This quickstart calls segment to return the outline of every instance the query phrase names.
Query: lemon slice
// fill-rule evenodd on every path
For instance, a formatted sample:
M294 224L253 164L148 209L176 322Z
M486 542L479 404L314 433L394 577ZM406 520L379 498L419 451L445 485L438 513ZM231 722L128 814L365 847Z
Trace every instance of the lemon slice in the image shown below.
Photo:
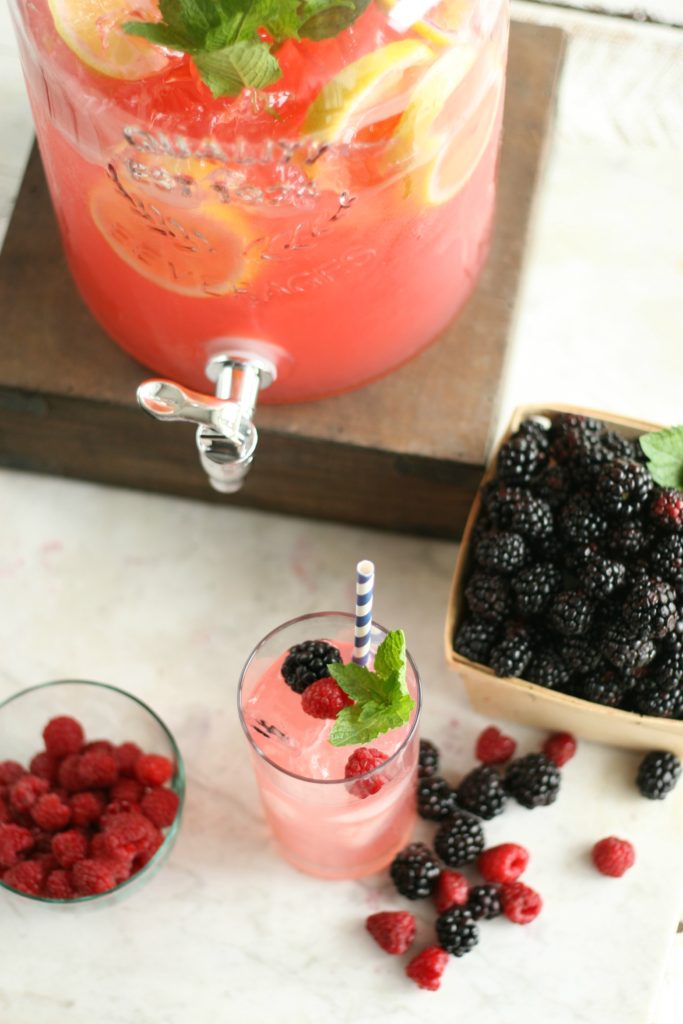
M426 44L414 39L404 39L386 45L365 55L344 68L324 86L309 108L304 124L304 131L320 138L326 142L348 141L361 130L400 114L407 104L405 88L414 72L433 59L433 52Z
M48 0L56 30L69 49L89 68L109 77L126 80L137 80L160 72L168 64L168 57L161 49L141 38L127 35L120 26L131 17L131 0ZM159 13L157 5L151 0L136 0L135 14L153 20Z
M146 279L171 292L195 298L201 298L225 294L243 286L253 276L258 265L258 252L251 247L249 256L245 255L247 233L245 220L230 206L218 203L207 204L199 209L181 210L146 201L117 189L111 182L97 188L90 197L90 211L95 225L104 239L121 259Z
M466 26L470 19L474 8L471 0L443 0L439 3L433 3L428 13L409 26L414 32L430 42L439 46L452 45L457 34ZM390 13L396 7L400 0L381 0L381 8Z

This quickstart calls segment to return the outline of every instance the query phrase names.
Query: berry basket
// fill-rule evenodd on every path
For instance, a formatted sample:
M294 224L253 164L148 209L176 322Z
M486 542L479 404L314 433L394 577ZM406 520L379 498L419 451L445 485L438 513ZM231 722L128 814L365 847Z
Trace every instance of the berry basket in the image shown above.
M473 536L482 505L481 488L470 509L456 564L445 629L446 660L463 676L469 701L474 709L489 718L499 718L522 722L545 729L567 731L594 741L635 749L667 749L683 756L683 720L651 716L608 706L529 682L522 678L497 676L492 669L469 659L454 649L454 637L463 620L466 609L465 587L474 563ZM527 417L551 418L559 413L570 413L599 418L608 430L613 430L627 438L635 438L644 433L660 430L662 426L571 406L555 406L527 405L516 409L504 436L492 454L482 481L482 487L495 476L499 450Z

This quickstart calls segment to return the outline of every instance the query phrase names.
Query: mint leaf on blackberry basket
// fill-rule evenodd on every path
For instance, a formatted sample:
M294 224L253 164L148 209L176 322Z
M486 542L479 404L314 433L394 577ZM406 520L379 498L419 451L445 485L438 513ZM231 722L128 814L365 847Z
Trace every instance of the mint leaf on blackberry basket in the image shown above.
M655 482L664 487L683 488L683 426L677 426L672 428L643 435L639 438L640 445L648 461L648 469Z

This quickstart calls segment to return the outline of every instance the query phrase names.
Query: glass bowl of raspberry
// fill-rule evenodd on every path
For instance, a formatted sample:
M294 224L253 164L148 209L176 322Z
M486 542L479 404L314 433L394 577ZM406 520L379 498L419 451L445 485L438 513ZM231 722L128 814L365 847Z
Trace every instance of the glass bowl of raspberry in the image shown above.
M170 730L151 708L132 694L108 684L82 680L61 680L28 687L0 703L0 888L22 897L53 904L74 904L99 900L130 889L155 872L168 856L179 830L184 801L185 775L181 753Z

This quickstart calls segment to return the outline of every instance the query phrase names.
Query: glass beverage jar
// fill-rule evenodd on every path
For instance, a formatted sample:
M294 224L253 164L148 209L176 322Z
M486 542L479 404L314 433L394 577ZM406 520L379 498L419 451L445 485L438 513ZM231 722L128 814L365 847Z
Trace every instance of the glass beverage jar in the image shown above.
M258 26L258 40L270 51L271 79L263 88L239 87L229 95L213 95L200 57L129 34L122 26L129 21L159 22L161 13L155 0L11 0L42 158L68 262L84 301L110 336L140 362L192 389L206 390L206 363L231 339L276 366L277 378L263 400L295 403L354 388L406 361L434 339L467 299L485 261L492 220L503 101L508 22L508 0L357 0L331 9L340 22L309 21L277 37L271 25ZM165 0L161 12L182 8L182 0ZM222 9L250 7L239 0L222 0ZM301 22L305 1L295 6Z

